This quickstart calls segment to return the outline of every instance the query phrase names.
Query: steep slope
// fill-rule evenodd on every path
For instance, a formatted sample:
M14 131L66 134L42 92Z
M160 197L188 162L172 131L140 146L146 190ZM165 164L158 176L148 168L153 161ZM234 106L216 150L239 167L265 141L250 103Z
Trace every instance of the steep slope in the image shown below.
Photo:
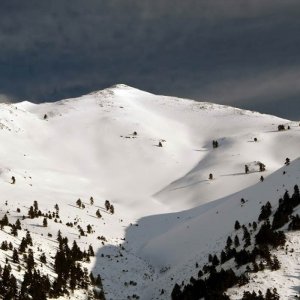
M140 220L138 228L128 229L126 240L135 247L140 256L149 261L159 270L163 270L160 279L148 288L142 298L149 299L163 298L166 296L159 296L161 289L165 289L169 295L175 283L188 282L191 276L197 277L198 270L194 267L197 262L201 267L207 263L208 254L219 254L226 244L226 238L234 233L234 224L237 219L242 224L248 224L257 221L261 208L268 200L271 204L273 212L277 209L279 200L287 190L292 194L295 185L300 183L300 159L296 159L291 165L281 168L263 181L232 195L186 211L173 214L167 214L147 217ZM256 275L257 281L254 285L250 283L248 287L257 289L265 289L269 287L276 287L282 299L295 296L299 282L298 272L299 260L296 254L287 259L284 249L280 255L284 270L277 271L273 276L266 271L261 275ZM299 239L299 234L291 232L288 236L288 246L296 253L300 250ZM239 289L237 295L242 296L242 289ZM150 224L157 224L151 227L153 231L149 230ZM241 203L241 199L245 199L245 203ZM241 299L235 296L231 299ZM300 212L300 207L295 214Z
M292 160L298 157L300 128L297 123L271 116L203 102L154 95L123 85L113 87L78 98L37 105L27 102L12 105L2 104L0 108L0 132L1 146L0 185L4 204L0 212L0 219L9 210L9 218L14 221L27 213L34 200L38 201L41 212L52 211L55 204L59 204L61 224L50 220L46 229L42 226L42 218L22 220L23 229L30 230L39 245L43 245L49 257L53 256L57 247L56 237L58 229L71 241L78 238L78 229L64 226L68 222L76 221L84 228L91 224L95 232L79 238L78 244L85 249L91 243L98 254L86 268L101 274L107 299L123 299L134 294L143 294L142 300L154 297L159 289L164 288L169 292L175 280L183 280L197 257L204 256L213 249L218 250L218 243L223 244L223 236L231 230L235 218L251 220L260 208L256 202L266 200L283 192L276 178L282 177L275 174L274 179L257 184L262 173L254 172L244 175L244 165L258 160L266 164L265 178L283 165L286 156ZM7 229L1 233L1 239L10 239L17 247L21 239L10 236ZM103 202L107 199L115 206L115 214L106 213ZM298 180L296 171L284 178L290 186ZM289 125L291 129L281 132L276 131L279 124ZM85 205L85 209L79 209L75 203L79 197ZM241 196L249 200L243 208L239 206ZM211 140L218 140L220 147L213 149ZM260 197L248 207L252 194ZM130 283L125 289L124 284L131 281L138 282L138 286ZM96 218L97 209L101 210L102 218ZM96 238L102 235L106 237L107 243ZM16 184L10 184L12 176L16 177ZM91 196L96 200L92 206L89 202ZM214 180L207 180L210 173L214 175ZM2 263L6 256L2 253ZM53 235L46 238L47 233Z

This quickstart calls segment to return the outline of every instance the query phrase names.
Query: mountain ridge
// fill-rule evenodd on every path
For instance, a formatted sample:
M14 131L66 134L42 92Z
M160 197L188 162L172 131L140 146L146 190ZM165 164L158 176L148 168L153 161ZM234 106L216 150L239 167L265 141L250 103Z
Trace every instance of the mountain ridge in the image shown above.
M43 245L48 259L53 263L57 231L61 230L71 242L76 239L80 247L86 248L91 243L97 255L84 265L89 270L101 275L106 298L115 300L140 295L141 299L167 299L166 294L159 295L163 288L169 296L176 281L185 280L196 261L202 263L208 250L218 251L224 242L223 237L233 225L234 220L229 224L223 219L218 224L226 233L215 228L215 236L209 238L207 228L213 226L217 216L225 215L231 209L232 213L245 212L240 206L240 197L249 190L275 184L278 190L273 197L282 195L284 188L279 186L288 182L273 183L273 177L278 178L287 156L292 161L298 158L300 128L298 123L272 116L223 106L164 96L159 96L122 85L72 99L66 99L59 102L38 104L23 102L16 104L3 105L0 111L0 136L3 146L0 150L1 162L0 182L3 198L0 219L9 211L11 220L21 219L23 230L29 229L38 245ZM27 212L34 200L38 200L41 211L46 212L59 204L62 224L49 219L47 229L43 228L41 218L28 219ZM270 196L261 192L260 198L252 202L249 218L255 218L260 206L259 201L268 201ZM294 171L282 178L290 181L289 186L297 182L299 160L288 166ZM266 169L262 174L258 169L245 174L245 165L258 161L265 163ZM76 221L83 229L91 225L94 231L78 238L78 229L65 224ZM104 205L106 199L114 205L114 213L107 212ZM10 237L11 242L18 246L21 239ZM9 231L7 226L0 236L6 239ZM79 197L86 208L78 207L76 203ZM201 250L201 241L198 235L204 235L205 244ZM7 254L0 251L0 258L3 262ZM278 131L278 124L286 127L285 131ZM99 209L102 217L98 218L95 213ZM80 298L85 298L82 292L76 292ZM16 180L15 184L11 184L12 175ZM90 197L94 197L94 204L90 204ZM183 248L175 248L180 241ZM213 146L213 141L218 141L218 147ZM24 271L17 275L20 281ZM260 183L261 174L266 179ZM46 270L55 277L53 270ZM49 232L53 237L45 238ZM21 209L20 213L16 211L17 206ZM32 248L37 253L37 245ZM139 283L134 286L130 281Z

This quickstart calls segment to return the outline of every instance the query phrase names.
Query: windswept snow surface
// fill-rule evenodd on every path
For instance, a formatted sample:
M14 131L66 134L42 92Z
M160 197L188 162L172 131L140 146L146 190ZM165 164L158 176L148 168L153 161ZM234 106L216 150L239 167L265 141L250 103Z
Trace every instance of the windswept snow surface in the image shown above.
M62 224L49 222L46 232L52 233L53 238L46 237L41 219L25 220L22 224L31 231L48 254L52 256L57 246L56 233L60 229L71 241L78 238L78 230L64 226L65 222L80 220L82 227L92 224L96 232L76 241L83 248L91 244L97 252L95 259L87 267L94 272L101 274L107 299L122 300L135 294L144 299L168 299L174 284L188 279L195 270L195 261L201 265L206 262L208 253L220 251L224 247L225 239L232 231L236 218L243 224L255 220L262 205L269 201L276 207L278 199L288 189L292 189L294 184L299 184L300 169L299 152L300 124L272 116L209 103L154 95L123 85L122 84L78 98L63 100L55 103L33 104L25 101L14 105L0 104L0 131L1 145L0 184L2 199L1 218L8 210L10 220L26 214L33 201L37 200L42 211L53 210L55 203L59 205ZM299 260L287 280L280 276L283 287L278 291L286 296L299 279ZM248 175L244 174L244 164L255 165L255 160L266 164L266 172L260 173L253 169ZM107 199L115 206L115 215L105 213L103 202ZM295 161L286 168L287 175L282 176L282 169L286 156ZM82 199L87 208L81 210L75 206L78 198ZM291 129L281 132L276 131L279 124L289 125ZM1 239L11 238L17 246L19 241L0 231ZM96 237L104 235L109 241L103 245ZM99 208L104 218L97 219L94 212ZM10 176L16 176L16 185L10 185ZM212 140L217 140L220 146L212 149ZM91 196L96 200L93 206L88 203ZM266 178L264 182L258 182L262 174ZM242 197L247 201L244 205L239 204ZM211 172L215 179L207 180ZM17 207L21 208L21 213L16 212ZM297 237L292 240L299 245ZM127 284L133 280L137 285ZM160 296L161 288L166 291ZM160 141L163 147L157 147ZM5 262L5 255L0 260Z

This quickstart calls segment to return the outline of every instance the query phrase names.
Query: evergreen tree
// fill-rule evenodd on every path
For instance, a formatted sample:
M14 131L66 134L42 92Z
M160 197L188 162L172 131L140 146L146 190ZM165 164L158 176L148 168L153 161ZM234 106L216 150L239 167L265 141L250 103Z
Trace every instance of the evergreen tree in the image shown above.
M1 248L0 246L1 250L6 251L8 250L8 245L7 241L3 241L1 244Z
M11 227L11 234L14 236L18 236L18 231L16 225L13 224Z
M110 209L109 209L111 214L114 214L114 206L112 205L110 205Z
M32 219L35 218L35 214L33 206L30 206L30 208L28 212L29 219L30 218Z
M235 247L239 247L240 245L239 239L237 235L236 235L234 239L234 243Z
M107 199L105 202L105 207L107 211L110 209L110 203Z
M176 283L172 291L171 295L171 299L174 300L179 300L183 299L182 296L181 289L180 291L180 286Z
M96 281L96 285L97 287L102 288L102 281L100 276L98 273Z
M249 232L247 228L245 226L244 228L243 235L243 239L245 242L244 246L245 248L249 246L250 244L251 246L251 237Z
M269 200L266 204L261 207L261 212L258 219L260 221L265 220L269 218L271 214L271 208L272 208L270 203Z
M13 255L12 258L14 263L19 263L19 259L18 252L15 248L13 251Z
M229 236L228 236L226 244L226 248L230 248L231 247L233 242L232 241L231 237Z
M254 221L252 225L254 231L256 231L257 227L257 223Z
M29 232L30 231L27 231L26 236L25 240L26 239L27 246L28 245L32 246L33 245L31 236Z
M34 268L34 260L33 253L31 249L29 249L29 253L28 254L26 264L27 262L27 270L30 271Z
M276 288L274 288L272 293L270 289L267 289L265 297L265 300L279 300L280 298L277 292Z
M234 230L239 230L241 226L240 225L239 221L236 220L234 228L236 229Z
M94 256L95 255L94 252L92 245L89 245L88 254L90 256Z
M81 208L82 204L82 202L80 198L76 201L77 206L80 208Z
M87 233L90 234L92 233L92 227L89 223L87 226Z
M26 239L23 237L20 244L19 249L20 252L23 253L26 251L27 245Z
M92 272L90 272L90 280L92 285L95 285L95 280L94 276Z
M215 256L214 254L212 262L213 266L215 266L219 265L220 262L216 254Z
M5 227L3 226L8 226L9 225L9 221L7 215L5 214L0 222L1 222L1 228Z
M248 165L245 165L245 174L248 174L249 173L249 169Z
M34 211L37 212L38 212L38 202L35 200L33 204Z
M285 163L285 164L287 167L290 163L290 159L288 158L286 158Z
M21 230L22 228L21 227L21 223L19 219L17 219L15 225L17 230Z
M220 260L221 264L225 263L227 261L227 257L225 252L224 251L224 250L221 251Z
M57 234L57 240L59 243L60 245L62 241L61 231L59 230Z
M99 218L103 217L102 216L99 209L96 211L96 216Z
M47 261L45 253L42 253L40 256L40 261L45 264L47 263Z
M271 270L274 270L272 271L280 269L280 265L281 266L279 261L276 255L275 256L274 254L273 259L271 262Z

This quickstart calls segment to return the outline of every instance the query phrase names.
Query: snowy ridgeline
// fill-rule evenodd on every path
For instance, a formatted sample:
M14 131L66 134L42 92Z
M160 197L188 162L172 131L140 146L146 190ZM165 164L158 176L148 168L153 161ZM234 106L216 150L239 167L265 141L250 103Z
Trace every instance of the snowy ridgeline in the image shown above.
M122 85L114 87L75 99L37 105L25 102L14 105L2 104L0 108L0 136L3 146L1 150L0 181L2 196L0 236L1 240L0 261L2 278L0 295L17 293L38 299L59 297L65 299L105 298L110 299L170 299L176 282L182 292L192 276L197 281L199 270L211 271L207 259L211 253L217 271L222 270L215 257L220 261L229 236L234 244L237 235L240 245L235 248L241 252L244 246L243 236L245 229L234 230L236 219L249 231L250 245L246 246L246 251L253 251L256 236L265 220L258 221L262 206L269 201L271 208L270 223L278 206L278 200L288 190L292 195L295 184L299 184L300 166L298 156L300 128L298 123L271 116L208 103L154 95ZM257 264L264 264L264 271L252 273L253 264L242 264L239 268L235 257L226 260L222 266L226 270L232 268L237 276L248 274L243 286L237 289L238 282L226 292L230 299L242 299L244 291L262 291L264 296L268 287L272 294L274 286L283 300L298 293L299 263L296 253L300 250L297 232L289 231L286 235L284 248L270 246L271 262L264 262L265 257L256 256ZM281 268L272 272L273 253L277 256ZM208 277L207 273L198 277L202 280ZM253 222L257 222L257 229L253 229ZM287 221L282 228L287 231Z

